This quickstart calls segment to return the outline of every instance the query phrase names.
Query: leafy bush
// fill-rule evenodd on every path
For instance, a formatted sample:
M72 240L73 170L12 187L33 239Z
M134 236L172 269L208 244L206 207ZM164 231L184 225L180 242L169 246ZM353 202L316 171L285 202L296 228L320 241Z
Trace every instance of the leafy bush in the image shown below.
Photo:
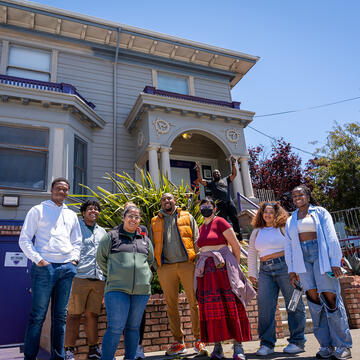
M164 193L170 193L174 195L177 206L191 213L199 226L203 223L203 219L199 210L199 206L198 197L188 186L183 184L177 186L172 183L163 175L160 186L157 188L150 175L141 171L141 183L136 182L128 173L111 175L107 173L105 177L114 186L115 192L111 192L99 186L94 189L84 185L80 185L88 190L89 195L74 195L71 197L85 201L87 197L94 198L100 203L102 210L97 221L99 225L109 230L122 223L122 215L124 208L124 204L129 201L133 202L141 209L141 224L146 226L149 229L151 225L151 219L158 214L161 208L161 198ZM152 285L152 293L162 293L156 274L154 272L154 279ZM79 207L82 202L71 205Z

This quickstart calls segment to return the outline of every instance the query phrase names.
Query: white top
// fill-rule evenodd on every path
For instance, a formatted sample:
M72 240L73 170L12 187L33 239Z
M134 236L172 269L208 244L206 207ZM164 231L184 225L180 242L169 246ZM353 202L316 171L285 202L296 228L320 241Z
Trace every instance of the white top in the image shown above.
M56 263L65 263L74 260L79 260L82 241L82 236L78 218L75 212L69 209L65 204L58 206L51 200L47 200L31 208L27 214L25 219L19 239L19 246L27 257L36 264L43 259L49 262ZM35 235L34 244L32 241Z
M275 253L279 252L284 251L285 241L285 237L282 233L280 228L266 227L262 228L258 228L254 229L250 237L248 253L248 275L253 277L258 278L258 274L257 257L261 257Z
M316 225L311 215L307 215L302 219L298 219L297 221L298 233L312 232L316 232Z

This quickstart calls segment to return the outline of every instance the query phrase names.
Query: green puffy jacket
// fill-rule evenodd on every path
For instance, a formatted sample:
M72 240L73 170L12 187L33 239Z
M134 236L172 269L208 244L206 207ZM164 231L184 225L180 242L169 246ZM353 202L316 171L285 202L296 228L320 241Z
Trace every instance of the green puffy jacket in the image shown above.
M145 233L138 229L133 238L125 233L122 224L103 236L99 244L96 256L96 261L106 277L106 283L105 292L114 291L121 291L129 294L140 295L151 294L151 288L152 272L150 267L154 260L154 255L152 243Z

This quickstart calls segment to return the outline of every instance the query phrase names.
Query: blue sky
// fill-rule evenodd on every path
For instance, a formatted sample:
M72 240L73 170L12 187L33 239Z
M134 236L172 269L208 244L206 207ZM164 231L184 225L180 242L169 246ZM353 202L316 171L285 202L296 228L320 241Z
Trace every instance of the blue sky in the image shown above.
M36 2L122 23L259 56L260 60L232 91L233 100L241 101L241 108L254 111L259 115L304 108L360 96L360 48L359 41L360 29L359 25L360 1L356 0L246 0L184 0L180 1L158 0L153 1L143 0L132 1L118 0L104 0L100 2L91 0L42 0ZM334 125L335 121L341 124L360 120L360 99L349 102L314 110L276 116L255 118L252 124L255 128L277 138L282 137L294 146L313 152L316 148L325 143L328 132ZM269 152L272 141L250 129L245 129L248 147L263 144ZM305 162L310 155L296 151ZM317 145L309 144L317 140Z

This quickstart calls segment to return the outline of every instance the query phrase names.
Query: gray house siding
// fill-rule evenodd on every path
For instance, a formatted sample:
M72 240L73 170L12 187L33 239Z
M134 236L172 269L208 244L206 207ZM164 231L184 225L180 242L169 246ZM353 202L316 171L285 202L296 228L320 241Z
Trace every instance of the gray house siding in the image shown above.
M111 172L112 168L112 110L113 98L112 94L113 68L110 62L92 57L82 56L60 52L58 58L57 81L73 84L82 96L96 105L96 112L108 123L103 130L93 130L93 139L92 168L89 173L90 185L98 185L108 187L108 183L102 178L106 172Z
M195 96L225 101L232 101L229 86L229 82L225 82L215 81L210 80L196 77L194 80Z

